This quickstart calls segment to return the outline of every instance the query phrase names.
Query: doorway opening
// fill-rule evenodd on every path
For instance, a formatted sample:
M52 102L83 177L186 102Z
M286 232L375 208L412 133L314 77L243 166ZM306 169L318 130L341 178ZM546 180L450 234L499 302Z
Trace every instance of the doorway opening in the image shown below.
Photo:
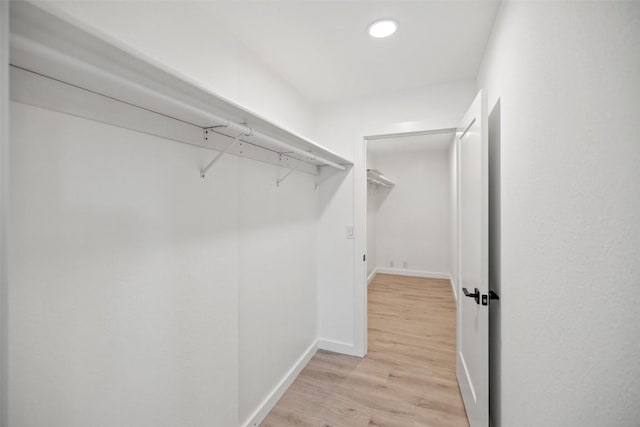
M377 273L445 280L452 279L454 262L455 196L455 134L452 130L436 133L401 135L366 140L367 194L367 283L371 282Z
M456 247L454 243L456 226L457 181L456 132L446 129L441 131L371 138L365 140L367 181L366 252L368 334L368 359L393 361L407 378L398 373L398 382L412 378L416 385L415 389L426 393L420 399L435 400L429 404L431 411L424 411L420 407L414 408L415 413L430 423L439 411L450 420L451 425L468 426L465 409L456 378L456 291L453 285Z
M430 137L441 139L446 135L450 135L451 146L454 151L450 152L452 165L451 174L452 181L451 186L452 197L451 201L452 263L450 275L453 279L451 283L456 283L457 271L457 237L455 233L456 228L457 182L457 155L454 135L457 130L457 124L452 122L441 126L435 126L431 123L412 122L392 125L379 128L379 132L361 132L356 136L354 174L355 179L354 196L354 228L355 232L354 257L356 261L354 268L354 280L355 284L354 295L354 320L355 354L362 356L366 355L368 350L368 303L367 292L369 283L377 272L377 254L367 254L368 246L367 234L371 232L371 226L367 226L368 205L379 202L384 195L376 195L374 200L368 201L369 186L367 169L373 169L384 176L384 171L375 170L375 163L371 163L371 155L367 163L367 147L379 141L390 140L400 141L408 137L406 145L417 142L411 140L417 138L426 138ZM403 260L398 264L402 267L406 261L406 271L410 269L409 260ZM457 288L454 284L454 298L457 294ZM376 257L374 262L371 255Z

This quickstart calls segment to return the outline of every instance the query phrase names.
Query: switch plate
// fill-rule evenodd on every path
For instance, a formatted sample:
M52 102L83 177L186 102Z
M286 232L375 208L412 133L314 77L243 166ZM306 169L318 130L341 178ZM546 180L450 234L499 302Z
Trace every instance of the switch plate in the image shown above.
M353 225L349 225L347 226L346 227L346 238L349 239L354 239L354 227Z

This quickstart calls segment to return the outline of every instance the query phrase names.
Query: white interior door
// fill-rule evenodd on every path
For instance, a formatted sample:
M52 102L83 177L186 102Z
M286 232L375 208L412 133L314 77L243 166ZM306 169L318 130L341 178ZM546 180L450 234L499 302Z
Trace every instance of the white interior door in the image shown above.
M459 199L458 216L459 238L459 268L460 288L457 309L457 377L469 421L471 427L488 427L488 421L488 302L488 139L486 101L485 94L481 91L471 105L458 129L458 149Z

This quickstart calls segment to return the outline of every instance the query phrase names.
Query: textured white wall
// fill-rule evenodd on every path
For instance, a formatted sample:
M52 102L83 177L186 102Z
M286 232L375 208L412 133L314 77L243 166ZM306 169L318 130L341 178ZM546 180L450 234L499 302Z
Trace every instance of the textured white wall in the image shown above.
M499 96L501 101L502 179L502 296L502 426L637 426L640 415L640 341L637 326L640 322L640 167L640 136L637 119L640 113L640 2L512 2L502 6L477 84L488 89L491 108Z
M381 268L390 268L448 275L451 270L451 221L449 161L447 150L430 149L426 147L422 149L415 149L381 153L377 155L378 168L396 184L393 188L381 190L378 202L376 229L377 243L377 265Z
M349 158L353 158L355 139L357 135L394 125L395 130L408 129L418 122L427 127L439 127L444 123L456 125L474 98L476 90L474 82L458 82L445 85L403 91L324 105L319 109L318 138L324 145ZM354 342L354 241L345 239L345 226L354 222L354 185L353 170L343 173L332 173L326 177L320 189L318 236L318 259L317 263L318 283L319 337L328 342L344 343L347 347Z

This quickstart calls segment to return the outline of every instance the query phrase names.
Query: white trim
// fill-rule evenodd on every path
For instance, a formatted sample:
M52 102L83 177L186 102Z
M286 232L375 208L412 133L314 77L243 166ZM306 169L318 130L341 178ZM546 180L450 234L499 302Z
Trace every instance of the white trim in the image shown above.
M7 380L8 326L7 319L8 305L7 294L8 290L7 251L8 245L7 241L8 233L7 217L9 200L9 187L8 183L9 173L9 88L9 1L0 1L0 143L0 425L4 426L8 425L8 403Z
M475 389L471 381L471 378L468 370L467 365L462 352L460 350L458 353L459 357L458 362L459 360L458 367L461 367L464 374L463 380L464 380L462 385L460 385L460 378L458 378L459 387L462 389L468 389L470 392L474 402L477 402L477 398Z
M376 275L378 271L377 267L376 269L374 269L368 277L367 280L367 286L374 280Z
M254 427L259 425L269 413L306 366L314 355L318 349L319 340L315 340L311 345L294 364L277 385L261 403L252 414L247 421L241 424L244 427Z
M319 349L352 356L362 357L365 355L358 350L354 344L336 341L329 340L319 339L318 345Z
M426 278L439 279L451 279L450 273L435 272L431 272L419 270L412 270L392 268L382 268L380 267L376 269L376 273L406 276Z
M457 292L455 282L452 276L452 275L449 274L449 278L451 285L454 297L454 299L457 303Z
M367 253L367 202L366 139L361 136L356 139L354 147L353 186L353 225L355 230L353 245L354 254L353 283L353 344L359 355L366 355L368 346L367 328L368 320L367 297L367 265L362 256ZM364 213L364 218L357 218L357 212Z

